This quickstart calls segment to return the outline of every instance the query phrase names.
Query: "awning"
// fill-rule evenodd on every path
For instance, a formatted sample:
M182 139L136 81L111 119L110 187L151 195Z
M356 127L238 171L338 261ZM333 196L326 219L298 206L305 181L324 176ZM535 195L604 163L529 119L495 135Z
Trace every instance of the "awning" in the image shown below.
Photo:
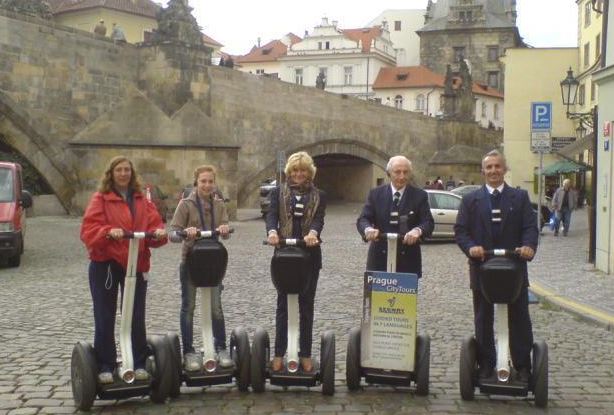
M554 175L585 171L589 169L587 165L580 164L570 160L561 160L545 167L542 171L542 175Z

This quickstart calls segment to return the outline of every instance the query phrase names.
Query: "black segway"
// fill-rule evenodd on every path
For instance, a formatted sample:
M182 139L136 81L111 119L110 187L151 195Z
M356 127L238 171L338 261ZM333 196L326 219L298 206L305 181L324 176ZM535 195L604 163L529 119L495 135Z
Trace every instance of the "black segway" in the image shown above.
M522 288L523 280L522 270L519 266L519 255L513 251L500 249L486 251L487 259L478 269L482 293L487 300L495 305L495 327L497 358L496 369L496 375L486 379L478 378L477 342L474 336L466 338L461 345L460 356L460 368L459 379L461 396L463 400L473 400L475 387L479 388L481 393L497 395L520 396L528 396L529 391L533 393L536 407L546 408L548 401L548 351L547 344L543 341L534 342L532 352L532 372L527 383L517 379L515 371L510 365L509 346L508 313L508 305L515 302Z
M380 233L380 238L387 240L387 272L365 271L364 282L363 311L361 327L352 329L349 335L346 358L346 381L349 391L359 390L362 377L368 384L383 384L395 386L409 386L414 382L417 395L426 396L429 390L430 354L430 337L426 335L417 335L417 304L418 276L414 274L396 272L397 242L405 236L394 233Z
M313 359L313 370L309 372L304 372L299 363L299 304L298 299L299 295L305 288L308 282L310 265L309 260L309 253L302 249L306 246L304 240L290 239L280 239L279 248L275 250L271 263L271 273L274 286L281 292L287 294L288 312L288 343L286 363L282 371L272 371L270 364L270 343L268 334L263 328L258 328L255 333L252 344L251 379L252 389L256 392L264 392L266 378L272 385L285 386L301 386L312 387L321 384L323 395L334 395L335 347L335 337L333 331L329 330L321 335L321 343L320 360Z
M250 378L250 350L248 334L243 328L235 328L230 335L229 351L234 366L226 368L221 367L218 363L214 345L211 296L212 289L221 283L225 275L228 258L228 254L224 245L213 237L219 236L219 231L199 231L198 237L201 238L194 246L191 253L186 260L189 276L196 287L200 297L202 342L203 346L202 357L203 365L199 371L188 371L183 369L180 343L177 334L169 334L167 338L173 354L172 382L169 395L173 398L178 397L180 393L180 387L183 382L188 386L204 386L231 383L235 378L238 389L243 392L248 390ZM176 233L184 238L188 235L184 230Z
M164 403L170 392L171 383L172 355L164 336L154 336L148 337L147 342L151 353L146 362L146 369L150 376L150 380L140 381L135 379L134 362L132 351L131 333L138 258L138 248L140 239L150 239L154 237L153 233L124 231L124 237L130 239L128 259L123 291L120 326L120 352L122 360L117 371L113 374L114 382L110 384L99 384L97 379L98 371L94 348L89 342L80 341L73 348L71 363L71 382L74 401L77 408L83 411L89 411L96 397L106 400L112 400L149 395L151 400L156 403Z

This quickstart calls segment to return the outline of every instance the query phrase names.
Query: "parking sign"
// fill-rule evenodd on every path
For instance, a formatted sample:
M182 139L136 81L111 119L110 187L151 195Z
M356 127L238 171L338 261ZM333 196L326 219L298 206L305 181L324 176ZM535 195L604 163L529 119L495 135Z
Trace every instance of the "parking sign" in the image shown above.
M552 106L551 102L531 102L531 130L551 130L552 122Z

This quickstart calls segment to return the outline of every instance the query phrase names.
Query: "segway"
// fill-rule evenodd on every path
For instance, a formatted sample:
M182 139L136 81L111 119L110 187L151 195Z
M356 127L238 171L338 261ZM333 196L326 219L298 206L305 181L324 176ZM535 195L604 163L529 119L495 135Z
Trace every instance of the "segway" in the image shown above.
M211 296L213 288L221 284L226 272L228 257L227 251L223 244L214 238L220 234L218 231L199 231L197 236L201 238L194 246L186 261L189 277L196 287L200 298L201 320L201 331L203 347L202 354L203 367L196 371L188 371L183 369L181 350L179 338L175 333L166 336L173 354L173 360L172 381L170 391L171 398L179 397L181 384L184 383L188 386L203 386L232 383L234 378L239 390L243 392L248 390L250 375L250 350L248 334L243 328L237 328L233 330L230 337L229 350L233 363L232 367L224 368L219 365L214 345ZM184 231L178 231L178 235L185 238L188 234Z
M365 271L364 282L363 311L361 327L352 329L349 335L346 358L346 381L349 391L359 390L363 376L368 384L382 384L396 386L410 386L413 381L416 388L416 394L422 396L428 395L429 389L430 354L430 337L426 335L416 335L417 323L417 304L418 278L416 274L396 273L397 242L405 236L394 233L380 233L379 238L387 240L387 272L373 271Z
M486 261L478 267L481 291L487 301L494 304L495 310L495 330L497 355L496 366L496 375L486 379L478 378L477 342L474 336L466 338L461 345L459 379L461 396L463 400L470 400L474 398L475 387L478 387L481 393L494 395L527 396L529 391L533 393L536 407L545 408L548 402L548 351L547 344L543 341L534 342L532 350L532 372L527 383L517 379L515 371L510 365L508 318L508 304L514 303L520 294L524 279L522 269L519 265L519 255L513 251L500 249L486 251Z
M258 328L254 335L252 346L251 375L251 384L254 392L264 392L267 377L271 384L285 387L292 386L301 386L312 387L321 384L323 395L334 395L335 347L335 337L332 330L328 330L321 335L321 343L320 360L313 359L313 369L309 372L305 372L299 363L299 294L304 290L308 283L310 264L309 254L305 249L305 241L296 239L280 239L279 248L275 250L271 263L271 273L274 286L283 294L287 294L288 312L288 340L287 357L283 371L273 371L270 365L270 343L268 334L263 328Z
M114 382L110 384L99 384L98 379L98 367L93 346L89 342L80 341L74 346L71 361L71 382L74 401L77 408L83 411L89 411L97 395L102 400L114 400L132 397L149 395L151 400L156 403L164 403L170 392L171 382L172 356L164 336L152 336L147 338L147 342L150 353L146 361L146 369L150 376L150 380L140 381L135 379L134 361L132 351L132 320L137 271L139 239L154 239L153 233L124 231L124 238L130 239L127 266L122 298L120 329L120 352L122 360L119 365L118 370L113 374Z

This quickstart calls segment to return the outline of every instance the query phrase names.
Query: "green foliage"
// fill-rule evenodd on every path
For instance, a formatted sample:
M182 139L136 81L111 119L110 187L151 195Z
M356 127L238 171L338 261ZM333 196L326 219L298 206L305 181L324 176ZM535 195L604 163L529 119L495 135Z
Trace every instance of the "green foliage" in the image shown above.
M50 5L46 1L40 0L0 0L0 8L14 12L38 17L50 20L52 16Z

